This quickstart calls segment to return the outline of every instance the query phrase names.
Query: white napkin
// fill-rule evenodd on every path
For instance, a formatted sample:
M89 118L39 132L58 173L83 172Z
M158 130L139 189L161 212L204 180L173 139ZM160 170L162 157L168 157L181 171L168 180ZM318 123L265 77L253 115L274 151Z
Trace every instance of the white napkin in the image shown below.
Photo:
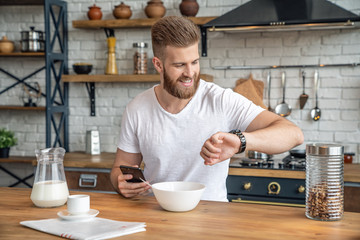
M33 229L71 239L84 239L88 240L97 239L105 239L117 237L134 233L139 232L145 231L146 224L143 222L126 222L118 221L95 217L89 220L85 221L72 221L64 220L59 218L55 219L49 219L30 221L24 221L20 222L20 224Z

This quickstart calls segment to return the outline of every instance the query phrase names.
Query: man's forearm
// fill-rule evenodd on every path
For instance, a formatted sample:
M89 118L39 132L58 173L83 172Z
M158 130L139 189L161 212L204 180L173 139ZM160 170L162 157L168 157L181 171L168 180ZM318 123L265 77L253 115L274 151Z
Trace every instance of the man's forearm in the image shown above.
M247 142L247 150L257 151L269 154L276 154L281 153L287 151L292 148L303 143L304 137L301 129L289 121L284 119L281 119L271 123L268 127L250 132L243 132Z

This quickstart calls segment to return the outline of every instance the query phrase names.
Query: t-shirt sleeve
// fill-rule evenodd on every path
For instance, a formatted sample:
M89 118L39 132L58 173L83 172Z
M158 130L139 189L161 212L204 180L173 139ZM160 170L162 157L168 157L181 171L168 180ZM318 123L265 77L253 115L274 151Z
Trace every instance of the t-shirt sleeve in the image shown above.
M229 125L230 129L240 129L241 131L245 131L249 125L261 112L266 110L256 105L251 101L240 94L234 92L230 89L226 89L223 94L222 103L223 108L225 116L229 119Z
M118 148L126 152L133 153L140 153L139 142L137 138L135 126L134 125L130 119L131 119L129 114L128 107L127 107L124 112L122 118L120 134L118 146Z

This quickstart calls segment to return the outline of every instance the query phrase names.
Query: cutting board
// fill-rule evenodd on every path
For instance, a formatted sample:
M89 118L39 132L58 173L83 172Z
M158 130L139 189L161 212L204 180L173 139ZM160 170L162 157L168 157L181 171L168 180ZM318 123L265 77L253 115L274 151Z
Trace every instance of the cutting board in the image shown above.
M236 81L236 85L234 89L234 92L236 92L242 95L252 101L257 105L261 107L266 109L267 108L263 102L263 95L264 85L263 81L253 79L253 77L251 73L248 79L240 79Z

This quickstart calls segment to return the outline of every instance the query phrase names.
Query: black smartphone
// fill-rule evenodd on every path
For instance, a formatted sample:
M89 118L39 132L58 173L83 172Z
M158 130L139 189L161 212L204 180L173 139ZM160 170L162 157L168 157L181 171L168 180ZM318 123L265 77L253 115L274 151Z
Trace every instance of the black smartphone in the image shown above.
M145 180L142 170L140 168L128 166L121 165L120 168L123 174L130 174L134 177L131 179L126 181L131 182L142 182L141 179Z

